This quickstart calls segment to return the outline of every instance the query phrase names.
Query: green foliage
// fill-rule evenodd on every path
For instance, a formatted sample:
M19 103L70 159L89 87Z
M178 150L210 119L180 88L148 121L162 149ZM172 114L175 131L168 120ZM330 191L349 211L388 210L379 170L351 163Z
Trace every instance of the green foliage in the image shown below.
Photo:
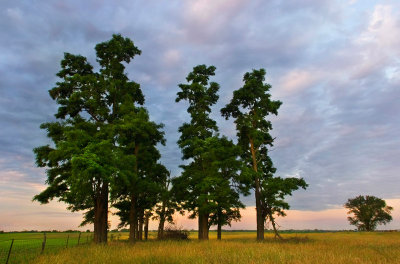
M146 109L142 107L134 107L133 103L129 104L130 108L122 108L121 120L115 125L118 137L116 141L118 144L122 159L119 160L119 165L120 169L117 179L118 183L117 186L127 187L131 192L140 185L139 181L144 179L152 171L160 157L160 154L156 147L157 143L165 144L164 132L161 131L163 125L152 122ZM117 190L116 196L119 195Z
M114 34L111 40L96 45L97 60L101 66L99 72L94 72L92 67L84 56L65 53L64 58L61 62L61 70L56 74L61 79L49 93L59 106L55 116L59 121L41 124L41 128L47 130L47 136L53 141L53 145L42 146L34 149L37 166L47 168L47 181L48 187L33 199L45 204L55 198L68 204L71 211L87 210L83 224L93 222L96 218L96 205L104 211L102 222L106 222L107 215L109 186L114 183L116 176L120 174L122 161L131 161L120 148L130 146L124 146L121 140L124 125L132 127L131 120L127 120L127 116L135 109L135 104L143 104L145 99L138 84L129 80L124 71L124 63L128 63L141 52L130 39Z
M289 209L289 205L284 200L285 195L291 195L293 191L301 187L305 189L307 185L303 179L273 177L276 170L268 154L268 148L273 146L274 140L270 134L272 128L272 124L267 118L270 114L277 115L281 102L272 100L269 92L271 85L264 83L266 71L263 69L245 73L243 78L244 86L234 92L231 102L221 109L221 114L227 119L233 116L236 126L238 143L241 148L241 157L244 163L248 166L248 170L242 169L243 178L247 177L248 187L254 188L256 198L257 220L258 239L263 239L264 222L268 219L272 222L275 229L274 216L275 213L284 217L284 209Z
M383 200L374 196L364 196L360 195L356 197L348 199L347 203L343 206L349 210L348 214L353 214L353 216L349 216L348 219L351 225L355 225L360 231L372 231L376 229L377 225L381 224L385 225L391 221L392 221L392 217L390 214L393 209L392 207L386 205L386 202Z
M274 168L273 163L267 152L262 154L261 159L258 164L262 171L263 175L260 179L260 199L263 219L272 223L273 227L275 224L275 216L280 216L284 217L286 215L284 210L290 209L289 204L284 200L286 196L291 196L294 191L300 188L306 189L308 185L303 178L290 177L284 178L273 175L276 173L276 168Z
M273 139L269 133L272 128L272 125L270 121L266 120L266 117L271 114L277 115L279 107L282 103L279 101L272 101L269 92L271 85L264 83L266 71L263 69L245 73L243 79L244 83L243 87L235 91L234 90L232 101L221 109L221 114L227 119L232 116L235 120L239 145L242 147L243 152L243 156L246 160L250 160L251 155L249 146L250 144L250 140L253 140L254 148L258 150L272 145Z
M181 176L173 179L174 192L178 201L182 202L182 207L191 212L190 218L200 214L211 215L211 221L206 223L206 226L219 223L229 224L232 219L240 219L238 209L244 207L240 201L238 191L246 191L245 187L241 185L238 172L241 168L241 163L238 159L239 149L229 140L224 137L220 138L217 133L218 129L215 121L210 118L211 106L216 103L219 97L217 93L220 86L214 82L209 82L209 78L215 74L215 66L200 65L193 68L192 72L186 78L189 84L180 84L181 91L177 95L176 101L186 100L190 105L187 110L191 117L190 123L183 124L179 129L181 135L178 143L182 150L183 159L190 161L188 165L182 165L183 172Z
M288 195L292 195L292 192L300 188L306 189L307 185L303 178L301 179L293 177L287 178L276 177L272 177L264 182L263 181L262 191L263 211L266 218L272 217L275 213L279 216L286 216L284 210L290 209L289 204L283 199Z
M240 200L239 193L248 194L249 189L243 182L241 177L242 163L238 158L240 153L240 148L232 143L233 142L225 137L218 138L216 137L211 137L206 143L204 147L205 151L203 156L209 166L208 169L211 175L214 174L213 181L211 185L210 200L211 209L210 214L209 226L216 225L229 225L230 227L232 221L239 221L241 217L239 209L244 208L244 204Z
M200 159L202 143L206 138L214 136L218 129L215 121L210 118L211 106L215 104L219 97L217 93L219 89L219 84L212 82L209 83L210 76L215 76L215 66L197 65L199 66L194 67L192 72L188 75L186 79L191 84L179 84L181 91L177 93L176 103L185 100L190 104L187 110L191 117L190 123L185 123L178 129L181 134L178 144L182 150L183 154L183 159Z
M187 110L191 117L190 123L185 123L178 129L181 134L178 144L181 147L184 159L192 161L187 165L182 165L183 172L180 177L174 178L173 184L177 199L184 202L183 208L193 212L192 217L194 217L198 211L207 212L211 210L210 200L212 200L210 196L211 186L215 175L209 173L210 167L204 157L206 142L216 135L217 129L216 122L209 117L211 110L211 106L217 102L218 98L217 92L220 86L214 82L209 83L209 77L215 75L215 66L197 65L186 79L191 84L180 84L181 91L177 93L176 103L182 100L188 101L189 105Z
M129 182L126 186L121 184L115 193L113 207L118 210L115 214L119 216L120 222L117 228L121 228L132 224L129 217L132 203L131 196L133 192L137 198L135 202L137 211L144 211L148 209L150 210L160 202L164 193L162 182L168 177L169 173L163 165L158 163L153 163L153 167L149 167L147 171L140 170L139 176L134 183ZM172 221L172 213L169 217Z
M260 69L245 74L243 87L234 92L233 99L221 112L225 118L234 117L238 139L238 146L225 137L219 137L216 121L210 118L211 108L218 100L219 84L210 81L216 70L215 66L197 65L187 76L187 84L179 84L176 102L185 101L189 104L187 110L191 118L179 128L180 136L178 144L187 163L181 166L183 170L182 175L172 180L173 188L169 188L169 173L163 165L159 163L160 155L156 145L165 143L163 125L151 121L148 112L143 106L145 99L139 84L129 80L125 72L125 65L141 52L130 39L114 34L111 40L98 44L95 48L100 69L97 73L84 56L65 53L57 76L61 79L49 93L59 106L55 116L58 121L41 124L54 144L34 148L37 166L46 168L48 187L33 199L45 204L54 199L65 202L72 211L85 211L83 224L95 222L95 234L99 232L96 225L106 230L109 198L121 219L120 227L143 221L144 212L155 208L156 218L172 222L172 214L177 210L187 210L191 213L190 217L203 216L205 227L216 225L221 226L241 219L239 208L244 208L238 194L249 194L250 187L255 189L257 213L261 212L264 220L268 218L273 221L273 214L284 215L284 209L290 208L283 198L299 188L308 186L303 179L274 177L275 169L268 155L268 148L273 146L273 139L269 133L272 128L271 122L266 119L271 114L277 115L281 102L271 100L270 85L265 83L265 69Z
M173 225L173 216L175 212L180 210L179 206L175 200L174 194L171 188L171 180L170 175L171 174L167 173L165 178L161 179L160 186L159 198L157 203L154 208L155 215L151 218L154 220L159 220L160 224L159 229L164 228L165 221Z

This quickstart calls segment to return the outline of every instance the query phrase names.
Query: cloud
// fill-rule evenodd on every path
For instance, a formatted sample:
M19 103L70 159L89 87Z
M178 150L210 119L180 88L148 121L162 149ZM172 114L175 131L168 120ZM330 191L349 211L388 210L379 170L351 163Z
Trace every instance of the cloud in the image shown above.
M223 40L229 33L229 31L233 26L239 14L246 3L246 1L240 0L224 0L220 1L202 0L198 0L194 1L186 2L184 9L184 14L183 18L184 24L183 26L187 41L197 44L204 44L208 45Z
M400 43L400 29L399 27L400 21L398 17L399 12L394 12L391 5L377 5L374 9L371 15L368 27L365 30L355 41L355 45L358 50L357 55L360 61L355 67L352 78L357 79L364 78L372 74L383 70L394 62L395 62L400 53L399 47Z
M314 83L319 80L317 78L321 79L324 77L315 70L306 70L294 69L286 74L282 77L280 79L277 86L279 87L278 96L287 96L294 95L299 92L305 89L312 87Z
M186 76L196 64L204 64L217 66L216 76L211 79L221 84L220 100L213 108L212 117L217 120L221 133L234 139L236 132L232 120L226 121L219 115L219 109L229 102L233 91L241 87L243 74L253 69L266 68L273 98L284 101L277 117L271 117L274 129L272 133L277 140L271 153L279 175L304 177L310 185L309 190L295 192L290 202L294 210L333 210L352 195L369 194L388 198L398 198L400 142L399 98L400 72L400 5L395 1L386 1L384 5L351 0L346 6L338 1L318 0L296 1L172 1L166 3L121 1L111 3L94 1L44 2L33 3L29 2L1 1L0 66L0 191L13 197L7 210L14 215L12 204L21 204L18 210L31 210L30 198L44 185L45 171L34 167L33 148L50 142L39 128L40 123L52 120L57 107L47 94L57 80L55 76L64 52L84 55L98 69L94 49L95 44L109 39L114 32L131 38L143 53L125 68L130 78L140 83L146 98L146 104L153 120L165 124L167 145L160 148L163 162L175 176L180 173L181 153L176 143L179 137L177 128L189 118L185 103L174 103L179 83L184 83ZM243 198L248 206L254 205L254 197Z

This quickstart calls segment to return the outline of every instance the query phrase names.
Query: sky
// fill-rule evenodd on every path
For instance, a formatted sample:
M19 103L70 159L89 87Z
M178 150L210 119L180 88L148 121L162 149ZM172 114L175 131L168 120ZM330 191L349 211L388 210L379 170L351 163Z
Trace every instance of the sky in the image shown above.
M162 161L175 177L180 173L181 153L176 143L179 137L178 127L189 118L185 102L175 103L179 83L184 83L188 73L198 64L215 65L217 74L210 80L220 83L219 101L213 108L212 116L218 123L220 133L234 140L236 133L232 120L225 121L218 111L231 100L233 91L241 87L243 74L254 69L265 68L273 99L283 101L277 117L271 117L275 142L271 155L279 177L303 177L309 185L309 189L296 191L288 200L291 206L288 216L277 221L285 229L353 229L347 222L343 204L350 198L360 195L374 195L387 200L394 208L394 221L383 228L400 229L400 18L400 2L396 0L371 1L367 0L295 0L247 1L243 0L143 1L116 0L58 1L22 1L2 0L0 5L0 230L47 229L76 229L82 219L81 214L67 211L64 204L53 202L46 206L31 201L33 196L45 188L45 170L35 167L32 148L50 143L39 127L42 122L53 121L57 106L48 95L48 90L55 86L63 52L84 55L98 69L94 48L97 43L109 40L115 32L129 37L142 52L125 68L129 78L141 84L152 120L164 123L167 142L165 147L161 147ZM248 208L244 210L242 222L233 224L232 229L255 229L254 196L242 197ZM186 228L195 228L194 223L180 216L176 222ZM118 225L118 219L112 216L112 226Z

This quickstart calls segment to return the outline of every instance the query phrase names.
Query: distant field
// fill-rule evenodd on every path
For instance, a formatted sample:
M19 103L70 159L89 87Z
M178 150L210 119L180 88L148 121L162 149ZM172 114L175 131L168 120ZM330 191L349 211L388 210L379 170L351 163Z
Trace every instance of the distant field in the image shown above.
M31 260L32 263L144 263L187 263L191 264L204 263L216 263L220 264L231 263L400 263L400 232L394 232L359 233L353 232L321 233L287 233L282 235L285 239L282 243L274 240L272 234L267 234L265 242L259 243L255 241L255 232L223 232L223 241L216 241L216 232L211 232L211 241L198 241L195 233L191 233L191 241L160 241L152 240L145 242L139 242L133 245L128 243L114 240L106 246L92 245L85 245L46 253ZM121 233L119 239L127 239L128 233ZM156 234L151 233L151 238Z

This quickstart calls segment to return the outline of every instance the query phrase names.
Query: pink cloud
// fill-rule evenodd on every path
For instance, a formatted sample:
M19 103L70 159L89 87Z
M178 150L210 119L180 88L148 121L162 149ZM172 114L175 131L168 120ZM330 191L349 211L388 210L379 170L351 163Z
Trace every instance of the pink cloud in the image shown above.
M306 70L294 69L285 74L278 82L278 89L277 91L280 96L287 96L294 95L306 89L311 87L315 82L321 78L320 73L314 70Z
M207 43L213 40L215 41L225 34L233 23L234 19L246 3L244 0L223 0L219 1L205 0L199 0L195 1L191 1L185 2L184 15L183 19L185 26L184 34L189 41L197 43Z

